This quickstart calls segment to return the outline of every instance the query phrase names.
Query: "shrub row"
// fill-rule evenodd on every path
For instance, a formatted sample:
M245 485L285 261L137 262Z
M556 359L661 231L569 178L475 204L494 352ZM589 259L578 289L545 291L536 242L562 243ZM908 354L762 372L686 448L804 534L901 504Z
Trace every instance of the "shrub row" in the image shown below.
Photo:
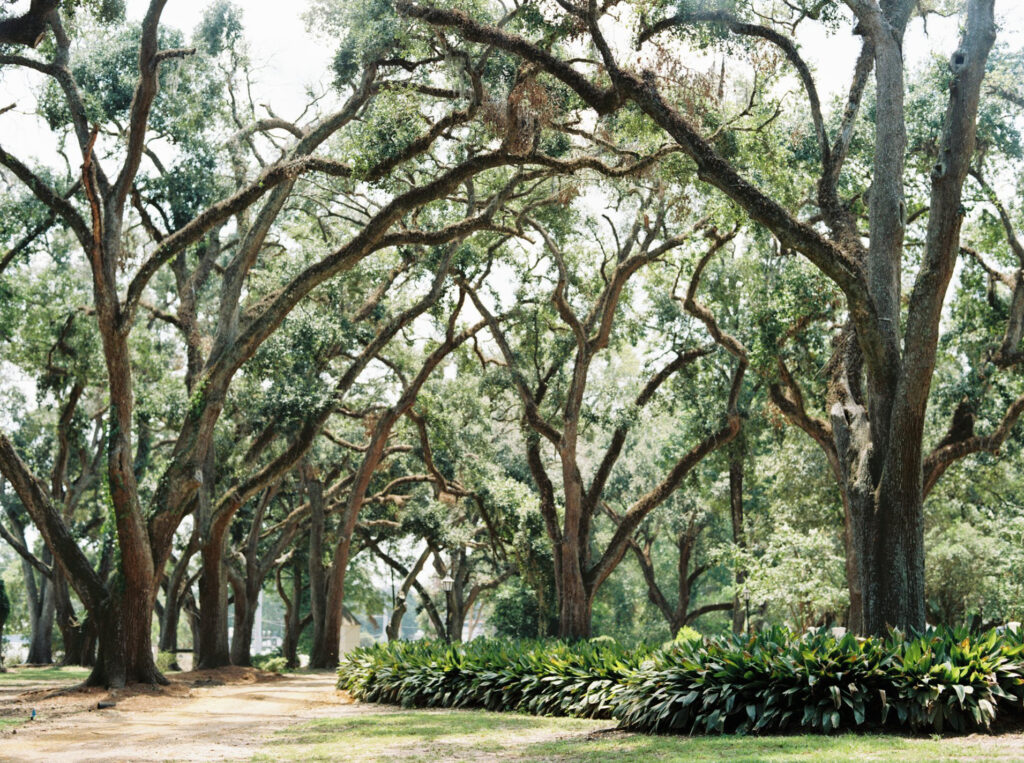
M1000 708L1019 715L1024 707L1024 645L1018 634L969 634L966 630L936 629L916 638L894 633L884 639L861 639L848 635L838 639L825 630L796 637L785 629L769 629L752 638L730 637L681 644L662 651L654 662L626 677L614 697L615 714L623 727L645 731L703 733L800 730L826 733L834 730L883 726L963 732L989 729Z
M728 733L797 731L830 732L842 729L894 727L963 732L989 729L999 713L1024 717L1024 640L1020 633L970 633L965 629L938 628L913 638L894 632L886 638L837 637L825 630L798 635L777 627L749 636L722 636L672 642L659 648L626 649L611 641L575 643L478 639L465 645L426 641L397 642L358 649L346 656L339 668L339 686L360 700L416 707L479 708L595 718L618 718L621 727L645 732Z
M593 718L611 718L613 695L626 677L635 673L650 654L649 649L628 650L611 641L583 642L571 645L561 642L519 641L480 638L463 645L432 641L394 642L357 649L345 656L339 668L339 686L363 701L400 704L406 707L454 707L527 712L536 715L564 715Z

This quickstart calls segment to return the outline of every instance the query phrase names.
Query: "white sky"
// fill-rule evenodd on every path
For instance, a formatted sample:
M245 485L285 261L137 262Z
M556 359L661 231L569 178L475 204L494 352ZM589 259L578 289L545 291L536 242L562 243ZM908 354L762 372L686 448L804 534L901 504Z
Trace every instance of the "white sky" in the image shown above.
M301 16L309 4L304 0L286 3L264 0L234 0L243 10L243 20L260 83L260 90L277 113L285 119L296 118L304 109L306 84L314 84L318 93L331 84L332 76L328 68L334 52L327 43L308 36ZM165 25L179 28L189 36L199 22L204 9L210 5L210 0L169 0L162 16ZM127 0L128 18L141 20L148 3L144 0Z
M320 92L329 87L332 79L329 66L333 51L330 41L316 38L307 33L301 16L308 6L307 0L283 4L266 0L235 0L243 9L246 32L256 67L258 101L269 103L277 114L287 119L295 119L305 106L307 85ZM47 138L45 128L31 114L34 100L30 94L44 76L19 70L6 72L0 80L0 108L16 102L17 109L0 116L0 140L6 149L24 159L51 160L52 145ZM861 41L846 30L829 36L816 24L807 21L800 28L798 37L804 57L811 64L826 109L834 96L845 93ZM956 48L959 20L931 16L928 21L928 36L923 35L921 19L913 20L905 46L909 69L920 65L935 51L947 56ZM194 30L210 0L169 0L162 16L163 24L183 30L187 36ZM1022 41L1024 28L1020 18L1002 18L1001 40ZM126 0L129 19L140 21L149 0ZM7 12L16 13L27 7L29 0L18 0Z
M307 86L312 86L315 92L322 93L331 84L330 62L334 52L329 43L307 34L301 15L309 4L304 0L285 4L263 0L235 0L243 10L243 19L254 65L258 88L258 102L268 103L278 115L286 119L297 118L305 106ZM21 159L52 160L52 145L44 125L31 114L34 103L32 93L44 79L44 75L20 70L7 70L0 81L0 108L16 102L17 109L0 116L0 144ZM211 0L169 0L162 15L163 25L180 29L189 39ZM127 0L127 15L130 20L140 21L148 5L148 0ZM29 0L20 0L9 10L13 14L27 8Z

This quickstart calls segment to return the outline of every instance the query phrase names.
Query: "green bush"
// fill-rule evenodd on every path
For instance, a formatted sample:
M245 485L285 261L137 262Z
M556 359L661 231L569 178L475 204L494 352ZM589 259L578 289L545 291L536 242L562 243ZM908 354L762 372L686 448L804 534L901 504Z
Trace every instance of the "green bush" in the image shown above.
M1024 638L1018 633L970 634L966 629L941 628L913 638L895 632L886 638L836 637L826 630L797 635L784 629L771 629L752 636L732 635L701 639L681 638L658 649L627 650L612 642L557 642L478 640L462 646L433 642L396 642L353 651L339 667L339 685L361 700L399 704L408 707L469 707L598 718L616 717L623 728L651 732L702 733L738 733L800 730L826 733L842 729L893 727L962 732L989 729L998 712L1024 714Z
M682 626L676 635L674 641L678 643L694 641L699 641L702 639L702 635L695 629L689 626Z
M406 707L475 707L493 710L516 710L537 715L565 715L594 718L611 718L613 690L650 654L645 649L627 650L613 642L579 643L477 639L467 644L448 644L440 641L394 642L350 651L339 667L339 687L347 690L356 698L367 701L400 704Z
M844 728L892 726L960 731L989 729L999 704L1020 711L1024 697L1024 648L1018 635L999 636L995 631L975 636L962 629L935 629L920 637L906 637L896 632L884 639L861 639L850 634L838 639L825 629L798 637L783 629L771 629L751 637L733 636L681 644L660 654L658 664L627 678L616 698L615 714L625 728L693 733L803 730L827 732Z
M181 670L177 665L176 654L172 652L166 652L162 651L157 654L155 663L157 668L162 674L173 670Z
M254 656L252 660L253 667L269 672L280 673L287 671L287 660L284 656L272 654Z

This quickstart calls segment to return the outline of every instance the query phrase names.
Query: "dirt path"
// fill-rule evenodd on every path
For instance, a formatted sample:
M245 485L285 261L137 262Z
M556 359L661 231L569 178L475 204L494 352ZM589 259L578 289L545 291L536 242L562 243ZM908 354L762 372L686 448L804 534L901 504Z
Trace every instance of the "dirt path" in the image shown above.
M252 673L231 677L245 682L217 685L219 678L204 676L177 679L167 691L137 692L127 697L114 696L115 708L96 710L96 703L107 696L102 693L64 695L73 705L61 714L59 698L48 698L37 692L38 704L43 705L35 721L19 725L14 731L0 731L0 761L89 761L216 760L247 759L255 753L271 733L282 728L316 718L360 713L363 709L334 688L335 676L330 673L276 677ZM24 695L18 698L19 707L28 707L35 698Z

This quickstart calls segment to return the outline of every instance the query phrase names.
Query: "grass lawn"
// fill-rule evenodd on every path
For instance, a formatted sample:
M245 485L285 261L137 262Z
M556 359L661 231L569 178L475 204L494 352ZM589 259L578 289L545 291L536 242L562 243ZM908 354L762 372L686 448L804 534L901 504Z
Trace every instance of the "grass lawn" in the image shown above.
M6 682L11 683L22 683L28 681L50 682L57 681L84 681L91 671L87 668L72 666L67 667L53 666L33 667L7 666L7 672L0 674L0 685Z
M613 722L468 711L438 710L397 710L382 707L335 719L320 720L282 730L257 754L255 761L310 761L329 760L418 761L512 759L530 761L697 761L759 761L889 759L896 757L903 761L922 761L968 759L1024 759L1024 737L1020 734L992 737L974 736L966 738L911 737L875 734L848 734L829 737L814 735L755 737L694 737L654 736L601 731L614 727Z

